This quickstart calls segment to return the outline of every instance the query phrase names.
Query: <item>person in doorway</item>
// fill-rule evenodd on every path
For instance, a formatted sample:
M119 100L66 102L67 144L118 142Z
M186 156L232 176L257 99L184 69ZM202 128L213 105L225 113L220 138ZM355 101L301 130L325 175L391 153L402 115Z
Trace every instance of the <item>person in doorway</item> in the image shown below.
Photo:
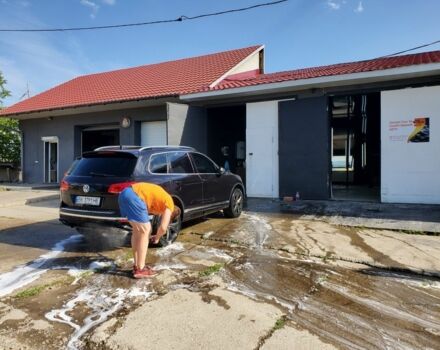
M157 244L162 236L167 232L169 224L181 213L179 207L175 206L172 197L161 187L157 185L143 182L145 183L136 183L124 189L120 194L118 200L121 215L127 218L133 230L131 240L131 244L134 258L133 277L139 279L153 276L157 273L150 267L145 264L150 238L152 243ZM161 215L161 222L155 234L150 237L152 227L149 218L149 214L156 215Z

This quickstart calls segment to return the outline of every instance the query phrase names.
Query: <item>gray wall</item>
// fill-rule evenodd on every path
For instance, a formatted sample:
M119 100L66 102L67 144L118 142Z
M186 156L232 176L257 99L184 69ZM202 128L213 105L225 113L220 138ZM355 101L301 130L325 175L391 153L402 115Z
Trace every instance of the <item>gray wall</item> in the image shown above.
M191 146L195 148L200 152L207 153L207 114L206 109L201 107L189 106L185 104L167 103L168 115L168 144L173 145L180 145Z
M132 122L130 127L126 129L120 128L120 143L126 145L140 144L140 129L139 124L143 121L167 120L167 110L165 105L162 106L101 112L80 114L72 116L63 116L53 117L52 121L47 118L23 120L20 121L20 128L23 133L23 181L30 183L40 183L44 182L43 175L43 165L44 154L42 137L47 136L57 136L59 140L59 179L67 170L74 159L81 154L81 132L83 128L102 125L113 124L119 129L119 124L123 117L130 117Z
M303 199L326 199L330 198L329 181L330 147L330 133L329 120L327 112L327 100L325 96L279 102L279 189L281 197L294 195L298 190Z

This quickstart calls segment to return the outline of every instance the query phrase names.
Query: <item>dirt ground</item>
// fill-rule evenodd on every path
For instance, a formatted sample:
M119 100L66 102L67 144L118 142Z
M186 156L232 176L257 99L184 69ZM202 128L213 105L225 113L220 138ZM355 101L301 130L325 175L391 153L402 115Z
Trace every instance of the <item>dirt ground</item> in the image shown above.
M239 219L226 219L220 214L186 224L176 243L165 248L149 250L148 260L159 272L156 277L146 280L135 280L130 277L132 254L128 246L95 251L77 232L57 223L56 201L0 209L0 349L271 349L440 349L440 236L343 226L302 215L249 207Z

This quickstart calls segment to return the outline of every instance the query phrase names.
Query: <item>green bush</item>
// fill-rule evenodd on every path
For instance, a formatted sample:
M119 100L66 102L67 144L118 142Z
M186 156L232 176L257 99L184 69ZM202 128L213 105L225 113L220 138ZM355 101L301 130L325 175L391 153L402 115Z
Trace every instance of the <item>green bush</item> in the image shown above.
M10 162L18 164L20 163L20 159L21 141L20 132L18 126L18 120L11 119L7 118L0 118L0 162Z

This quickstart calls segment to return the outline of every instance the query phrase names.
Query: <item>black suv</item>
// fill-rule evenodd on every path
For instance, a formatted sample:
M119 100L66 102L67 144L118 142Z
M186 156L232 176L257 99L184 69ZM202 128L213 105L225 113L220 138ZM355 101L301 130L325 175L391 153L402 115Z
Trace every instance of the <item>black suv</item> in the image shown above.
M224 170L206 156L189 147L175 146L151 147L129 146L108 146L84 153L81 158L74 162L61 183L60 222L76 228L83 233L91 228L104 227L107 231L110 227L126 230L130 230L127 220L120 215L118 204L118 194L126 187L136 182L147 182L159 184L172 196L176 205L180 207L182 214L171 224L167 234L162 237L160 245L166 245L176 240L182 222L222 210L226 217L238 217L242 211L244 196L244 187L240 177ZM153 218L153 226L158 223L158 218Z

